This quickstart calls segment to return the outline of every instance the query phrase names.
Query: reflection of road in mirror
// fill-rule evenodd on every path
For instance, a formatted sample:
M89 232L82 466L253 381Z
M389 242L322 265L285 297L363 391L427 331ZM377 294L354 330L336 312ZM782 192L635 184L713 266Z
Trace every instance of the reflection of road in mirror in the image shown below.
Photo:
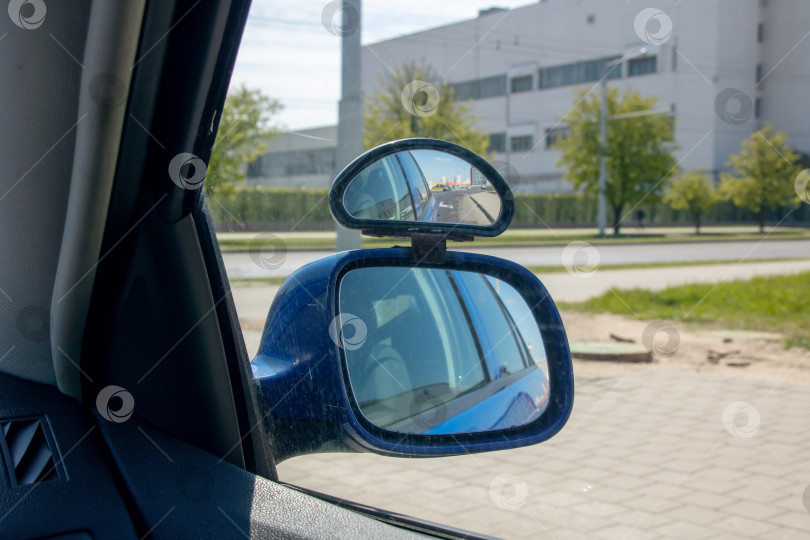
M489 178L470 163L456 156L440 151L419 149L399 152L381 157L361 169L348 181L343 196L343 205L349 215L356 219L438 223L456 225L490 226L497 221L502 209L502 201Z
M438 221L450 223L461 223L477 225L490 225L496 220L500 212L500 200L497 194L493 191L478 189L439 191L433 193L438 205Z

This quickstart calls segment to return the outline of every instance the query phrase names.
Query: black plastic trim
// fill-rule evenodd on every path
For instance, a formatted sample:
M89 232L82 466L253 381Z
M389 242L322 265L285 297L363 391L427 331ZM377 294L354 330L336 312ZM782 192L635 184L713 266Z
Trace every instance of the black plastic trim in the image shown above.
M462 538L472 540L491 540L497 537L485 535L446 525L433 522L371 506L365 505L292 484L280 482L282 485L333 504L340 507L360 513L382 522L415 532L430 535L437 538L450 539Z

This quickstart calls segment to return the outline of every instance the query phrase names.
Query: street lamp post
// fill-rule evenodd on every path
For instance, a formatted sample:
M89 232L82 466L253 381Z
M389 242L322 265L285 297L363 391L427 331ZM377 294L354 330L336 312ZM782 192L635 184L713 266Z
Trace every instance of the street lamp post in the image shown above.
M341 35L341 97L338 107L338 119L336 161L336 173L363 152L363 131L361 71L361 24L362 0L342 0L341 15L343 24L350 21L350 12L357 15L357 28L345 30ZM360 248L362 243L360 231L348 230L336 224L336 252Z
M607 142L606 144L607 128L607 72L601 81L601 104L600 127L600 152L599 175L598 208L598 219L599 233L600 237L606 237L606 185L607 181L606 158Z

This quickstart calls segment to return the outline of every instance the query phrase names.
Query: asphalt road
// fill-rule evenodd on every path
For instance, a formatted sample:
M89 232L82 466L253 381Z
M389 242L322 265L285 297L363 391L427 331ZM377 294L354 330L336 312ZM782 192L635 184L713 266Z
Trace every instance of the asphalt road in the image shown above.
M500 200L497 194L491 191L471 190L452 190L450 191L435 191L433 195L438 205L438 221L442 222L470 224L475 225L488 225L494 222L500 213Z
M585 250L573 248L574 265L604 265L654 263L668 263L688 261L715 262L737 262L743 260L810 257L810 240L767 240L759 241L676 243L652 244L609 244L594 246ZM222 254L230 280L267 277L286 277L303 265L331 253L326 251L292 251L288 252L266 253L261 259L255 254L243 252ZM559 265L562 270L565 245L499 248L495 247L476 248L474 243L452 248L461 251L481 253L511 260L524 266L552 266ZM572 256L572 250L568 249L567 256Z

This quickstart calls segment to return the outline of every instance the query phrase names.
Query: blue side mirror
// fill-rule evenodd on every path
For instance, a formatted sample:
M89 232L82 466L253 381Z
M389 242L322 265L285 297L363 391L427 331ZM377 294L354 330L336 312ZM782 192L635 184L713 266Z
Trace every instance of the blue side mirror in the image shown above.
M413 247L350 251L327 256L298 270L282 285L271 307L253 370L265 400L264 418L277 462L295 455L326 451L366 451L406 457L441 456L514 448L542 442L557 433L567 421L573 404L573 376L567 338L557 308L540 281L524 267L494 257L446 251L444 241L448 236L465 237L472 231L495 231L508 226L514 211L510 190L498 173L479 157L444 141L421 139L401 142L364 154L337 177L329 200L337 220L373 234L412 235ZM475 216L462 224L441 219L419 223L417 212L399 213L401 206L419 207L418 194L397 184L407 174L401 152L408 147L407 159L414 158L426 188L434 181L431 166L417 161L441 156L441 152L464 160L458 167L471 171L468 178L456 178L462 186L480 174L470 192L488 196L470 199L470 193L446 199L469 210L461 215ZM352 195L351 186L367 169L364 164L383 172L365 179ZM345 208L361 199L365 201L353 210ZM388 183L380 190L369 182ZM379 167L384 158L397 159ZM481 212L480 206L496 210Z

